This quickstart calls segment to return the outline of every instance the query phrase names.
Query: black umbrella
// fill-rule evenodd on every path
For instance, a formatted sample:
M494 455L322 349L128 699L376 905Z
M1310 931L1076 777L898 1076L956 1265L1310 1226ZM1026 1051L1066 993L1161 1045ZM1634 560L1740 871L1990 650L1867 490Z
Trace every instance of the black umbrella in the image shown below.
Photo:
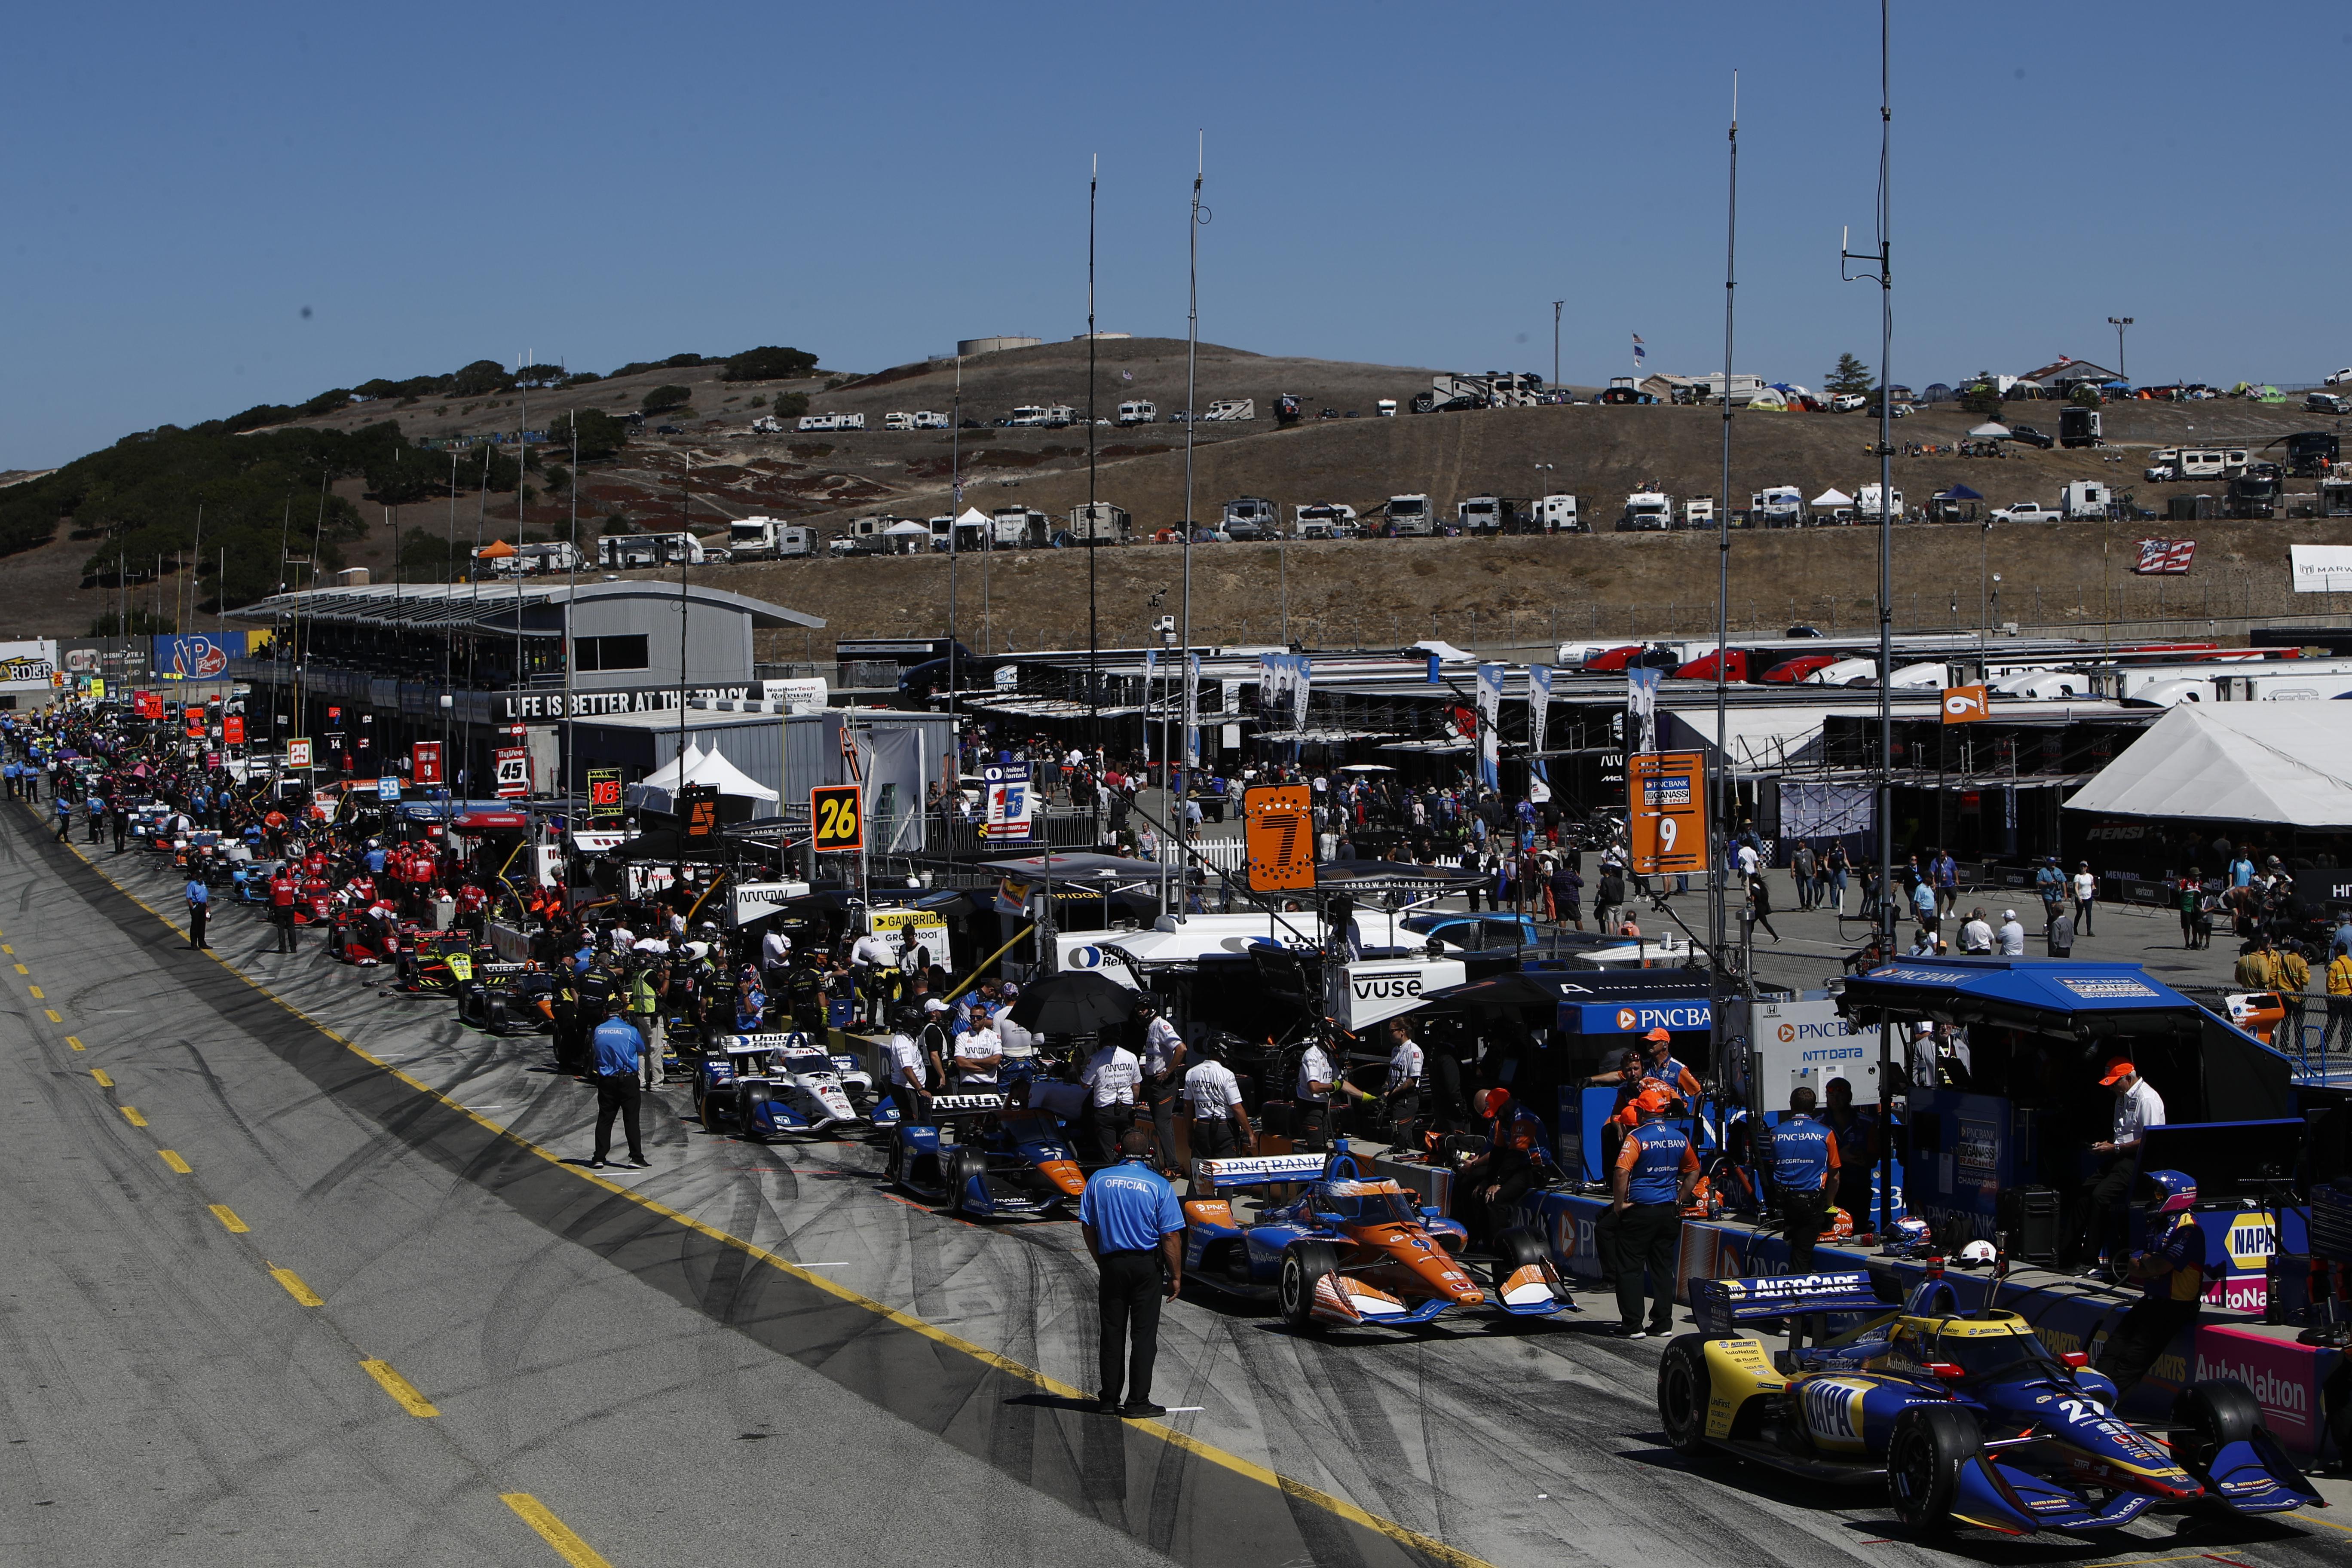
M1139 999L1138 994L1096 972L1072 971L1056 973L1025 987L1012 1009L1013 1020L1037 1034L1071 1035L1097 1032L1123 1023L1132 1016Z

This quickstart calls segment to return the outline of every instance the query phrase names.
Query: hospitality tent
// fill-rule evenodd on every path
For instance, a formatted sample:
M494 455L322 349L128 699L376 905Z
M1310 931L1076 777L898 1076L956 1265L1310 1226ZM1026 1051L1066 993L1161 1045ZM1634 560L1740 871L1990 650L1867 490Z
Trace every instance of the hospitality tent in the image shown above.
M780 798L779 794L748 776L717 751L705 752L690 742L685 752L629 788L627 799L630 807L667 813L676 811L673 796L681 786L715 785L720 794L775 804Z
M2352 829L2352 708L2315 700L2176 705L2063 805L2069 809L2120 816L2262 824L2311 829Z

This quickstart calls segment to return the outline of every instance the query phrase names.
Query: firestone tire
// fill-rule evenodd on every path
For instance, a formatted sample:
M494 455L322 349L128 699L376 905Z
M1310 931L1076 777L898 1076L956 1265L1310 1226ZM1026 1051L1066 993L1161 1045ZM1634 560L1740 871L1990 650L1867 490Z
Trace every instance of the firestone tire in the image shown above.
M1711 1396L1711 1380L1705 1363L1705 1335L1685 1333L1670 1342L1660 1366L1655 1394L1659 1415L1670 1445L1683 1456L1695 1458L1704 1453L1706 1409Z
M1960 1469L1981 1454L1982 1437L1973 1417L1951 1406L1927 1405L1908 1408L1896 1419L1886 1454L1889 1499L1897 1519L1911 1531L1934 1536L1950 1531Z
M1295 1243L1284 1255L1278 1291L1279 1307L1286 1323L1297 1332L1319 1332L1320 1323L1314 1314L1313 1306L1318 1284L1326 1277L1338 1273L1337 1255L1328 1243L1309 1240Z

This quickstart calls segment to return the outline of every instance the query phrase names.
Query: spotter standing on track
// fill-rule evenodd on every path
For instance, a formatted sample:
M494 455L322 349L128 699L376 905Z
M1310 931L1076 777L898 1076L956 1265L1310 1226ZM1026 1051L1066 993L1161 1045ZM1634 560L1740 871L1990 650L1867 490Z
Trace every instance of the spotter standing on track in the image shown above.
M1080 1200L1079 1215L1086 1245L1098 1266L1099 1372L1098 1412L1130 1417L1162 1415L1167 1411L1150 1399L1161 1302L1175 1300L1181 1289L1183 1218L1172 1186L1148 1165L1154 1148L1150 1133L1131 1125L1119 1138L1119 1161L1094 1173Z
M621 1118L628 1149L627 1165L636 1169L649 1168L642 1149L640 1121L641 1092L638 1076L641 1059L648 1050L644 1038L625 1017L614 1016L597 1025L592 1037L593 1062L598 1087L598 1114L591 1168L606 1168L614 1116Z

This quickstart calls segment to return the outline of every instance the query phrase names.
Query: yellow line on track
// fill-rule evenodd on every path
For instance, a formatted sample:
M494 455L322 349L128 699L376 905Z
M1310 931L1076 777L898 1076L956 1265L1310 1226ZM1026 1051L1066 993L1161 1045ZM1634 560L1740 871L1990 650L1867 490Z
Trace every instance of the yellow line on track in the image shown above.
M251 1228L226 1205L215 1204L209 1205L210 1211L230 1234L247 1234Z
M77 1037L69 1036L65 1038L70 1048L76 1051L81 1051L85 1049L84 1044Z
M530 1493L501 1493L501 1500L573 1568L612 1568L607 1560L584 1542Z
M37 1000L46 1000L45 994L38 985L28 986L29 994Z
M175 1151L166 1149L158 1151L159 1155L169 1168L177 1173L184 1175L193 1173L191 1165Z
M91 1068L90 1075L100 1088L111 1088L115 1085L109 1074L102 1068Z
M440 1413L420 1392L386 1362L380 1360L362 1360L362 1366L409 1415L420 1418L433 1418Z
M54 1009L46 1009L47 1017L52 1024L62 1024L61 1015Z
M1065 1399L1090 1401L1089 1394L912 1315L876 1300L751 1243L565 1161L561 1156L476 1111L368 1051L206 948L204 953L234 977L362 1060L498 1137L579 1179L786 1274L845 1303L854 1305L939 1344L969 1356L1016 1380ZM1482 1558L1362 1508L1346 1499L1286 1476L1157 1421L1137 1420L1123 1425L1233 1474L1251 1479L1381 1536L1448 1568L1493 1568ZM176 932L182 929L83 855L79 847L66 847L129 900Z
M292 1269L272 1265L268 1271L299 1304L307 1308L319 1308L324 1305L323 1300Z
M133 1127L145 1128L148 1124L146 1120L133 1106L122 1105L118 1108Z

